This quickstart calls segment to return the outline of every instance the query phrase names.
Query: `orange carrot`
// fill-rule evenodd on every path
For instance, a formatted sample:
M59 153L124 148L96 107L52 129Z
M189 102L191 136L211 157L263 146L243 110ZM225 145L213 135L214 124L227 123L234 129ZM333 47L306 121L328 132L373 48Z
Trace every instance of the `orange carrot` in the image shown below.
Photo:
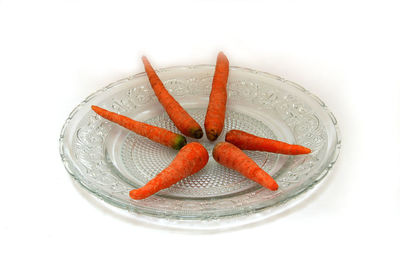
M161 190L169 187L178 182L184 178L193 174L199 171L207 164L209 156L207 151L201 144L196 142L192 142L183 147L178 153L170 165L158 174L145 185L142 187L137 189L131 190L129 194L131 198L136 199L143 199L148 197L156 193Z
M180 135L159 127L154 126L141 122L133 120L125 116L103 109L97 106L92 106L92 108L96 113L104 118L120 125L140 135L148 138L153 141L178 150L186 145L186 139L184 136Z
M203 136L203 132L200 125L196 122L170 94L166 89L160 79L151 65L147 58L143 56L142 59L149 81L159 101L163 106L169 116L179 130L185 135L195 138L199 139Z
M241 150L233 144L225 142L220 142L214 147L213 152L213 157L217 162L226 167L237 171L246 177L252 180L269 189L274 191L278 189L278 185L273 178L262 169L249 157Z
M227 133L224 140L233 144L239 148L245 150L251 150L264 151L283 154L292 155L307 154L311 152L311 149L298 145L294 145L283 142L265 138L260 137L238 130L232 130Z
M212 84L212 88L209 99L209 102L204 124L207 137L210 141L216 140L221 133L224 126L227 97L227 93L226 88L228 78L229 70L229 62L227 58L222 51L218 55Z

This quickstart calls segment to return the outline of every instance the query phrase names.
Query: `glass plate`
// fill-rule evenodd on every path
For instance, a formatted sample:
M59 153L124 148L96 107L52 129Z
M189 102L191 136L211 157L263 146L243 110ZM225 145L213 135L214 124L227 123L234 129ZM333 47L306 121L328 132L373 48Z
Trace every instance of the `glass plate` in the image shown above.
M215 221L224 226L224 221L238 224L252 221L244 218L257 214L258 219L269 216L290 207L289 203L301 200L326 176L336 161L340 146L340 137L336 119L321 100L300 86L276 76L266 73L238 67L231 67L228 83L228 97L225 127L224 131L216 142L210 142L204 137L200 141L210 153L209 161L204 169L155 195L143 200L134 200L129 197L129 190L143 185L168 165L175 156L177 151L152 142L98 116L91 109L91 105L96 105L147 123L178 132L154 94L145 74L141 73L113 83L89 96L71 112L63 127L60 138L60 154L67 171L87 190L108 203L131 212L140 217L144 217L155 223L171 223L178 226L215 225ZM274 177L279 185L279 190L273 192L216 163L211 155L214 144L224 139L225 133L231 129L239 129L261 136L298 144L311 148L313 153L307 155L289 156L263 152L245 151L257 164ZM173 67L158 70L159 75L168 90L195 119L199 124L203 125L215 67L207 64L195 66ZM188 142L195 140L187 137Z

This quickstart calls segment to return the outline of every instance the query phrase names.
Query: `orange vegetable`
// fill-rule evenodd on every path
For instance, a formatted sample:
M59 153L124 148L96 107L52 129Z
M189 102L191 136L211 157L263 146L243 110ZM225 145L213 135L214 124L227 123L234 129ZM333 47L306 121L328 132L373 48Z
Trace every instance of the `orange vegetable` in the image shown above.
M209 102L204 124L207 138L212 141L216 140L221 133L223 129L224 125L226 108L227 96L227 92L226 87L228 78L229 70L229 62L227 58L221 51L218 55L215 70L214 76L212 84L212 88L209 99Z
M186 139L184 136L180 135L159 127L154 126L141 122L133 120L125 116L103 109L97 106L92 106L92 108L96 113L104 118L120 125L140 135L148 138L153 141L178 150L186 145Z
M246 177L252 180L269 189L274 191L278 189L278 185L273 178L262 169L249 157L241 150L233 144L225 142L221 142L216 145L213 150L213 157L217 162L226 167L237 171Z
M200 125L196 122L170 94L166 89L160 79L151 65L147 58L143 56L142 59L149 81L159 101L163 106L169 116L179 130L185 135L195 138L199 139L203 136L203 132Z
M245 150L250 150L265 151L270 152L290 155L307 154L311 152L311 149L298 145L294 145L283 142L270 139L266 138L259 137L239 130L232 130L227 133L224 140L233 144L239 148Z
M148 197L154 194L163 189L167 188L183 179L184 178L193 174L199 171L207 164L209 156L207 151L201 144L196 142L192 142L183 147L178 153L174 159L169 166L162 171L141 188L135 189L130 191L130 197L134 199L143 199Z

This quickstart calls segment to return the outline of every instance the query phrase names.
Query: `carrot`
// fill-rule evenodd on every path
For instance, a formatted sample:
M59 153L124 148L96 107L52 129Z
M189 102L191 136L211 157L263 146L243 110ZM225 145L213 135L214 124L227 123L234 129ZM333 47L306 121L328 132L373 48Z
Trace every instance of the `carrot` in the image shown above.
M184 178L193 174L199 171L207 164L209 156L207 151L201 144L196 142L192 142L183 147L178 153L169 166L164 169L146 184L142 187L137 189L131 190L129 194L131 198L136 199L143 199L148 197L154 194L163 189L167 188L183 179Z
M233 144L239 148L245 150L250 150L265 151L270 152L290 155L307 154L311 152L311 149L298 145L294 145L279 141L260 137L238 130L232 130L227 133L224 140Z
M241 150L233 144L225 142L220 142L214 147L213 152L213 157L217 162L226 167L237 171L246 177L252 180L269 189L274 191L278 189L278 185L273 178L262 169L249 157Z
M229 71L229 62L227 58L222 51L218 55L212 85L207 111L204 124L207 137L210 141L216 140L221 133L223 129L224 125L226 108L227 96L227 92L226 88Z
M203 132L200 125L186 112L183 108L170 94L166 89L162 82L151 65L147 58L143 56L142 59L149 81L159 101L163 106L171 120L172 120L178 129L185 135L195 138L199 139L203 136Z
M104 118L120 125L142 136L146 137L151 140L161 144L178 150L185 146L187 142L185 137L179 134L174 133L165 129L134 120L122 115L103 109L97 106L92 106L92 108L96 113Z

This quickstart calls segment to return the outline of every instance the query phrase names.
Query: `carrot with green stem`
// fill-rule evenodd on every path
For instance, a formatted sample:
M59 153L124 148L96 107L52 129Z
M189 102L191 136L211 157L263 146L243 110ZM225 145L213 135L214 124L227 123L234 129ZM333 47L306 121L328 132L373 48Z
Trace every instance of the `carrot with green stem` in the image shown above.
M251 150L264 151L283 154L292 155L307 154L311 152L310 149L300 145L290 144L272 139L264 138L250 134L246 132L238 130L232 130L227 133L225 137L225 141L233 144L239 148L245 150Z
M241 150L233 144L225 142L221 142L216 145L213 150L213 157L217 162L226 167L237 171L246 177L252 180L269 189L274 191L278 189L278 185L274 179L267 173L262 169L249 157Z
M178 150L185 146L187 142L185 137L179 134L174 133L168 130L141 122L131 119L127 117L107 110L96 106L92 106L92 108L96 113L102 117L134 132L151 140L161 144Z
M203 132L200 125L189 115L186 111L173 97L167 90L153 68L147 58L143 55L142 59L149 81L159 101L163 106L171 120L173 121L176 126L184 135L195 138L199 139L203 136Z
M178 153L169 166L164 169L146 184L142 187L137 189L131 190L129 194L132 199L143 199L148 197L164 189L169 187L178 182L184 178L189 176L199 171L207 164L209 157L207 150L199 143L195 142L192 142L183 147Z
M223 129L224 125L226 108L227 96L227 92L226 88L229 72L229 62L227 58L222 51L218 55L211 89L207 111L204 124L207 138L211 141L216 140L221 133Z

